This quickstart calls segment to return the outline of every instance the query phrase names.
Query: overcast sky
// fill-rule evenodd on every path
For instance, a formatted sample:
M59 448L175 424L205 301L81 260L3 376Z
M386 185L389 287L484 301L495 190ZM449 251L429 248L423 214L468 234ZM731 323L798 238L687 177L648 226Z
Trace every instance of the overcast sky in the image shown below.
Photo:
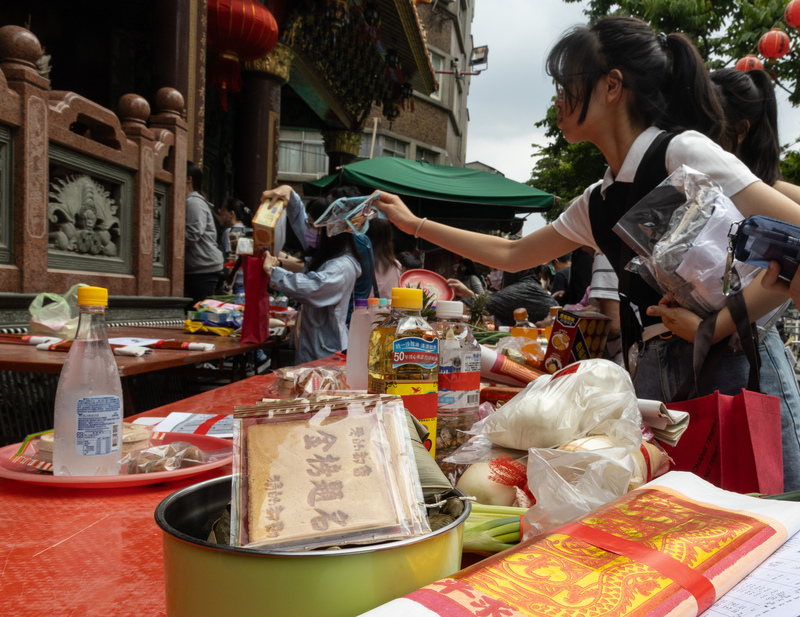
M582 11L586 3L567 4L561 0L503 0L501 8L490 0L476 0L472 32L475 46L489 45L488 69L472 79L468 101L469 119L466 162L479 161L495 168L508 177L521 182L529 180L534 163L532 143L544 143L543 132L533 124L544 118L554 93L553 81L545 74L544 61L550 48L564 31L575 25L587 23ZM791 107L786 101L786 94L778 89L780 138L782 143L794 141L800 134L800 109ZM525 227L525 234L544 224L540 215L532 215ZM442 74L439 78L453 78Z

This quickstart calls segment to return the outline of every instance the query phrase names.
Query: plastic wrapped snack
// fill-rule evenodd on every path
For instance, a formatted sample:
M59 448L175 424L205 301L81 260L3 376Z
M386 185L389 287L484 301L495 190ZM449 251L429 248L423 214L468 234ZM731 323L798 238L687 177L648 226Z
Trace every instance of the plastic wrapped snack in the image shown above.
M343 367L335 367L326 366L322 367L289 367L275 371L277 379L272 385L265 390L264 394L271 398L306 398L322 392L329 392L347 389Z
M639 254L628 267L664 295L671 295L678 304L704 317L724 307L723 281L728 250L728 235L731 225L745 218L711 178L686 166L682 166L625 214L614 227L614 231ZM750 264L737 263L733 268L734 287L743 287L753 279L758 269Z
M169 471L201 465L211 460L198 447L186 442L177 442L151 447L127 454L120 462L122 468L126 474L134 474Z
M254 407L238 408L234 416L234 474L232 486L231 543L240 546L287 550L370 543L413 537L431 531L424 509L424 500L402 399L395 396L360 395L315 401L305 399L264 402Z

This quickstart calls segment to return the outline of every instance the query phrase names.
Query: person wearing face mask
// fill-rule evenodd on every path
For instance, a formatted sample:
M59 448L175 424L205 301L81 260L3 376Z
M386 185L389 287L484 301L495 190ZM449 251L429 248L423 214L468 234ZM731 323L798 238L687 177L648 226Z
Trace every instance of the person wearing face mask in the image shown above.
M295 205L291 205L294 200L280 195L288 204L289 222L297 232L300 228L295 226L299 220L305 221L306 231L311 230L316 233L299 235L307 253L305 266L301 272L294 272L287 266L285 258L279 257L266 253L264 260L264 272L270 276L270 287L297 301L300 305L300 313L297 323L295 343L295 364L301 364L322 358L347 348L348 332L346 323L347 309L352 297L355 282L362 270L353 235L346 233L328 237L326 228L312 229L313 222L323 214L331 202L328 198L316 198L303 207L298 195ZM276 191L267 191L264 195L264 200L276 198Z
M286 205L288 221L300 242L305 253L308 254L319 245L321 230L313 226L313 221L311 221L299 195L288 185L282 185L270 190L264 191L262 195L262 201L272 202L282 199ZM354 299L367 299L377 286L375 279L374 260L372 245L367 235L353 235L353 239L361 266L361 272L356 281L347 314L346 321L348 326L354 305ZM353 187L345 186L333 189L327 197L331 202L342 197L354 197L359 196L359 191ZM291 264L284 263L287 269L297 272L301 270ZM281 258L286 262L282 253Z
M365 234L353 235L354 243L359 255L359 259L362 265L362 271L355 284L353 295L347 314L347 324L349 325L351 316L354 309L354 300L380 296L376 275L375 259L372 242L369 236ZM352 198L362 195L356 187L346 185L334 188L330 191L327 197L332 201L342 198ZM390 290L383 292L388 294Z
M491 291L500 291L503 287L503 283L504 273L501 269L492 268L488 276L488 280Z

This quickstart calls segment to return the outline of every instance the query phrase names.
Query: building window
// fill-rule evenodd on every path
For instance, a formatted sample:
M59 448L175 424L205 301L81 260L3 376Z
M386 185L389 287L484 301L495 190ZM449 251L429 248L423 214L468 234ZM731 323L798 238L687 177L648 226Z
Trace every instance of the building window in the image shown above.
M386 157L401 158L407 158L409 146L409 144L383 135L376 135L374 149L372 158ZM357 158L360 160L369 159L371 146L372 134L370 132L364 134Z
M433 164L437 164L439 156L435 151L427 149L420 147L416 147L416 161L422 161Z
M378 157L380 154L382 136L376 134L374 148L372 145L372 132L371 130L363 134L357 159L359 160L370 159L371 149L373 157Z
M381 156L385 157L402 158L407 158L408 144L389 137L384 136L383 141L383 151Z
M308 174L318 175L327 173L329 164L328 157L325 153L321 132L302 131L282 129L280 132L279 159L278 163L279 173Z
M434 71L438 71L445 70L445 57L433 51L429 50L431 60ZM439 85L439 90L430 94L431 99L441 100L441 94L443 85L442 81L441 74L436 74Z

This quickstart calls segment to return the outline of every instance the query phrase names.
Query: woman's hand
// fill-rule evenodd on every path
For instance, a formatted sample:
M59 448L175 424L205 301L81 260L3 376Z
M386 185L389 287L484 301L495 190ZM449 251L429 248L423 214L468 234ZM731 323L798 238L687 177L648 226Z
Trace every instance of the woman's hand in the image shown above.
M475 293L471 290L463 283L456 279L447 279L448 285L453 289L456 296L464 298L473 297L475 296Z
M264 256L263 269L265 273L269 276L271 276L274 268L280 265L280 259L270 254L269 251L266 251Z
M282 185L273 189L263 191L261 198L261 203L268 202L270 206L279 200L283 201L287 206L292 193L292 188L288 185Z
M702 320L699 316L684 308L676 304L672 298L666 296L661 299L658 305L648 307L646 311L648 315L661 317L664 325L674 334L690 342L694 342L697 330Z
M384 191L380 191L378 201L374 203L375 207L385 213L390 221L399 229L404 232L413 235L417 229L421 219L413 214L398 196Z
M762 279L761 284L764 289L790 296L796 304L800 304L800 267L796 272L791 281L787 283L784 279L779 278L780 264L775 261L771 261Z

